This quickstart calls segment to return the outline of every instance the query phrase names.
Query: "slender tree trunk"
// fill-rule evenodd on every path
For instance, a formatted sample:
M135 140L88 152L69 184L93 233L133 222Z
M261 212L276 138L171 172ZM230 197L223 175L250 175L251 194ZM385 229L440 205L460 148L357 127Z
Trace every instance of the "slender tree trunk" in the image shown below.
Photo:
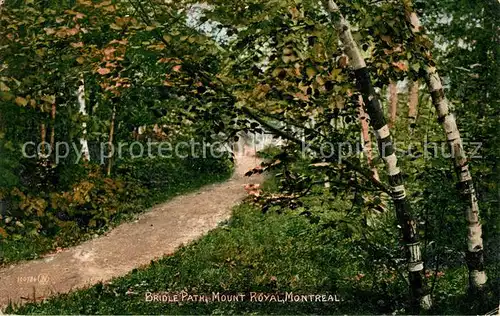
M110 123L109 140L108 162L107 167L107 174L108 178L111 174L112 164L113 161L112 154L115 151L112 149L113 143L115 125L116 113L116 108L117 107L113 106L112 115Z
M431 66L426 68L426 80L436 112L438 117L438 121L442 124L453 159L453 163L458 177L458 185L459 191L466 204L465 210L466 220L468 225L466 261L469 269L469 285L472 290L481 288L487 282L487 278L484 268L484 254L482 235L482 228L480 222L478 201L469 168L468 161L454 115L449 111L449 103L445 95L441 79L435 67ZM418 17L415 12L411 9L411 4L409 0L405 0L407 19L411 26L412 31L417 35L423 36Z
M46 155L47 135L47 130L46 125L43 121L40 126L41 138L41 146L39 155L38 168L42 182L37 184L43 188L45 185L45 180L47 175L48 159L49 158L47 154Z
M393 128L395 124L397 115L398 97L397 83L393 81L391 81L389 85L389 113L390 117L389 122L389 128Z
M324 0L326 9L330 12L336 28L339 32L340 38L344 46L344 50L355 70L356 79L366 107L366 111L370 117L372 126L377 136L380 154L385 162L389 176L389 180L392 190L392 198L395 205L398 220L402 230L403 239L406 247L406 254L408 265L409 276L413 305L420 303L423 308L430 308L431 304L431 300L424 283L423 268L423 264L421 256L420 243L418 239L416 223L411 214L410 206L407 200L403 178L400 170L397 164L397 159L387 124L378 98L371 83L370 75L367 68L358 46L354 40L348 23L341 14L339 8L333 0Z
M79 86L77 94L78 98L79 108L79 112L84 118L87 114L86 110L85 93L85 85L83 77L82 77L80 86ZM87 135L86 123L84 121L82 124L82 136L80 139L80 143L82 147L82 155L84 160L86 161L90 161L90 154L86 135Z
M45 123L42 122L41 125L41 146L42 144L41 149L40 151L42 160L43 159L45 159L45 151L46 139L47 131Z
M57 110L56 105L57 104L53 103L51 109L51 126L50 143L50 147L52 152L54 153L55 147L55 128L56 112Z
M419 86L419 82L417 79L416 81L412 81L409 85L408 93L409 97L409 109L408 113L409 125L410 131L414 131L413 130L416 126L416 122L418 111Z

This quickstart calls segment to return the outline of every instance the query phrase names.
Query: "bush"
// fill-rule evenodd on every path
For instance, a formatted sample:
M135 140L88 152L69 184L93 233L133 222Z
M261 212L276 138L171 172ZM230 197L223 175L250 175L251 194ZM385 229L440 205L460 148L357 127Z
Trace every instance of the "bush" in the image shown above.
M155 158L125 159L117 164L112 178L106 177L99 165L89 164L82 166L85 177L75 176L74 182L64 190L52 190L45 187L38 191L32 187L24 188L16 188L4 192L3 198L9 201L10 208L0 217L0 238L5 250L3 261L31 258L38 252L43 252L59 246L66 246L108 229L156 203L164 201L172 196L198 188L206 184L227 179L232 171L232 164L228 156L220 159L210 158L205 159L189 157L184 159L176 158ZM45 245L33 253L33 247L26 247L26 243L34 242ZM9 251L11 245L13 253Z

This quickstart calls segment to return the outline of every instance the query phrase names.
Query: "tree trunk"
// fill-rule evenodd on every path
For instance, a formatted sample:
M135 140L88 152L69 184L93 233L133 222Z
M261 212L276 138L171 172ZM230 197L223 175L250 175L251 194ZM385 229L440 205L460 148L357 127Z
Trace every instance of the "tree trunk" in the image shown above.
M41 156L40 158L45 159L45 150L46 138L47 132L45 123L42 122L41 125L41 146L42 144L40 152Z
M85 85L84 80L82 77L81 82L81 83L78 89L77 95L78 97L79 109L79 113L84 117L88 114L86 113L85 90ZM80 139L80 143L82 147L82 155L84 160L86 161L90 161L90 154L87 139L86 137L87 133L86 124L84 121L82 124L82 136Z
M336 28L339 32L339 36L344 46L344 50L354 68L358 86L362 94L366 109L366 111L370 117L372 126L377 136L380 154L385 162L389 176L389 180L392 191L392 199L395 205L398 220L402 230L403 239L406 247L406 255L408 263L409 277L412 296L412 302L414 307L419 302L423 308L430 308L431 304L431 300L424 283L423 269L423 265L417 231L416 223L411 214L410 206L406 198L405 188L402 175L397 163L397 159L387 124L378 98L371 83L370 75L367 68L358 46L354 40L348 23L341 14L339 8L333 0L324 1L326 9L330 12Z
M393 128L395 124L397 115L398 97L397 83L393 81L391 81L389 85L389 113L390 117L389 122L389 128Z
M50 147L53 153L54 153L55 149L55 128L56 110L56 105L57 104L53 103L51 109L51 128L50 143ZM54 162L55 164L55 159Z
M46 149L47 131L46 125L43 121L40 126L41 130L41 148L40 148L38 164L37 168L42 181L39 183L36 185L42 188L44 187L46 183L45 182L47 174L48 160L48 156L45 149ZM51 150L50 147L49 150Z
M112 164L113 159L111 154L115 151L112 149L113 143L115 124L116 112L116 108L117 107L113 106L111 121L110 123L109 140L108 144L109 144L108 158L107 171L108 178L111 174Z
M453 114L449 112L449 104L444 92L441 79L435 67L431 66L426 68L426 80L436 112L438 117L438 121L442 124L452 156L453 162L458 178L458 186L460 194L466 203L465 214L468 225L466 261L469 269L469 285L472 290L481 288L487 282L487 278L484 268L482 229L480 222L478 201L472 179L468 164L468 159L464 150L461 137ZM411 24L411 28L415 35L426 36L420 33L421 29L418 17L411 7L410 1L406 0L405 3L407 15L407 20Z
M408 113L409 125L410 131L414 131L413 130L416 126L416 122L418 111L419 86L419 82L417 79L416 81L412 81L409 85L409 93L408 91L409 97L409 109Z

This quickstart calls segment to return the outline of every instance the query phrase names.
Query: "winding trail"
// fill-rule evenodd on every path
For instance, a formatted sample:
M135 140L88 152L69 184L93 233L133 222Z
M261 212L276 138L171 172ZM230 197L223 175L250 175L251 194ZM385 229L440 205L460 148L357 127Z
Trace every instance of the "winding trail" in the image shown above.
M153 260L172 253L179 247L196 239L216 227L221 222L230 218L232 207L238 204L247 194L243 187L247 183L262 183L262 176L244 177L244 173L259 164L255 157L245 156L238 156L235 174L227 182L205 186L196 192L178 197L154 207L149 211L139 216L136 221L122 224L104 235L58 253L47 255L40 259L11 265L0 269L0 311L11 301L18 304L40 300L59 293L64 293L124 275L134 269L148 264Z

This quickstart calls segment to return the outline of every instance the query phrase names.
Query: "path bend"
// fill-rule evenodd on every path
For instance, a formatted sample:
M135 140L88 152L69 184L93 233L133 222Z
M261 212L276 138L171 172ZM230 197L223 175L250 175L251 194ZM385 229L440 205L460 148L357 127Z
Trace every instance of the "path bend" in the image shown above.
M208 185L193 193L176 197L165 203L157 205L147 212L138 216L136 221L121 224L104 235L54 254L47 255L40 259L10 265L0 269L0 311L11 301L17 304L32 302L34 297L38 301L51 296L81 288L127 274L134 269L148 264L153 260L173 253L177 248L198 238L215 228L221 222L230 218L232 207L238 204L247 194L243 186L248 183L262 183L262 176L244 177L244 173L259 164L255 157L247 156L238 156L235 172L231 179L223 183Z

